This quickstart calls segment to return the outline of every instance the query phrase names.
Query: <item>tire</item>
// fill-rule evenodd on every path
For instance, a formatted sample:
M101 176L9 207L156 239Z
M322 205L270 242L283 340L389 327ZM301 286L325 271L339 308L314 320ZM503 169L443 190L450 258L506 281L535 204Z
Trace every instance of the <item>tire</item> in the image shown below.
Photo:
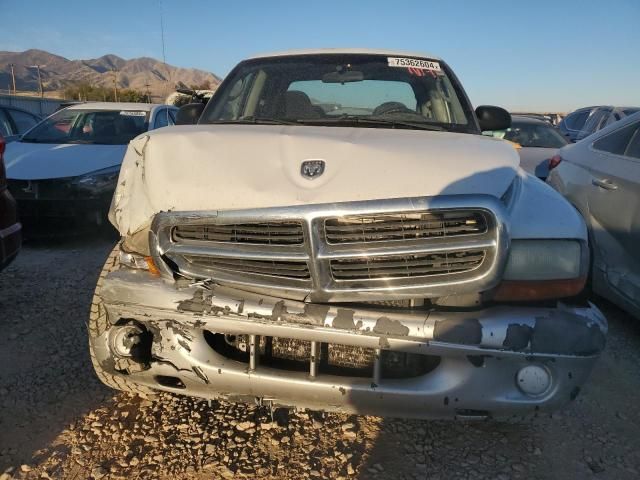
M89 338L89 348L91 361L96 374L99 380L106 385L111 388L131 393L139 394L145 397L156 395L153 390L145 386L138 385L129 381L121 375L114 375L106 372L99 364L95 355L93 344L93 340L103 334L111 325L100 294L104 280L107 274L120 269L119 256L119 244L117 244L108 257L103 267L99 277L92 301L87 327ZM140 363L126 359L115 359L119 370L130 371L140 371L141 367Z

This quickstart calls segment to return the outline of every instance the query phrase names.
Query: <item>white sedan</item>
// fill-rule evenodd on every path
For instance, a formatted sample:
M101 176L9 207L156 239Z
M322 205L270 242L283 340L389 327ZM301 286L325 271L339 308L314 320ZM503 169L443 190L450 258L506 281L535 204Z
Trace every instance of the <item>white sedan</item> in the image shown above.
M167 105L132 103L83 103L58 111L25 133L20 140L9 144L6 149L5 158L9 188L18 203L19 214L27 232L37 227L45 233L52 233L51 222L56 230L74 229L87 224L86 220L99 225L106 223L106 215L117 180L121 164L129 141L143 132L175 124L176 107Z
M589 227L592 256L592 285L595 292L613 301L640 318L640 113L636 113L603 129L575 144L568 145L560 150L547 181L553 187L564 195L582 213Z

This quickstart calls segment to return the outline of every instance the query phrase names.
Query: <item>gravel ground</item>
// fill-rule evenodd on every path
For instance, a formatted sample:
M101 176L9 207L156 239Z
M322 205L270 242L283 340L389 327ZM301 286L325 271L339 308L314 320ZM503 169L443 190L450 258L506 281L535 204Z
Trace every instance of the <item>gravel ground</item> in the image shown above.
M85 323L93 290L101 266L112 247L111 241L96 238L75 240L51 246L35 245L25 247L14 264L0 274L0 323L4 334L0 339L0 480L13 478L114 479L309 478L407 479L430 478L562 478L633 479L640 477L640 449L636 448L640 432L640 375L640 323L609 304L598 301L611 323L607 349L582 394L564 411L523 424L440 422L388 419L307 412L272 411L262 407L201 401L165 394L150 400L106 389L95 377L89 362Z

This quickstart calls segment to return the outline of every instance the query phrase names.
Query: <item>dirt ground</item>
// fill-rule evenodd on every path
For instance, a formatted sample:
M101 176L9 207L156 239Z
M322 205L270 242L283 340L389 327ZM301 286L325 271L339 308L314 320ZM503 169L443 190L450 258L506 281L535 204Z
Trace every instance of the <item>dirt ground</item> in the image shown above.
M278 410L271 412L268 408L197 400L165 394L154 400L130 396L107 389L96 379L89 360L85 324L96 279L113 242L98 238L86 238L50 245L27 245L13 264L0 274L0 459L0 480L13 478L110 479L312 478L405 479L485 478L570 479L634 479L640 477L640 401L640 323L606 302L596 301L611 322L607 348L580 397L563 412L517 425L490 421L472 423L401 420Z

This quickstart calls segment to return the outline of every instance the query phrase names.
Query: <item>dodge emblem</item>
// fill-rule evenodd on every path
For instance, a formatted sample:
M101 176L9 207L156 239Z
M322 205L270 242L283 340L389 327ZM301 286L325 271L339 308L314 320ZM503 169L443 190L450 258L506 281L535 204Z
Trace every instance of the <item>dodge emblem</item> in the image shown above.
M320 176L324 173L325 167L325 160L307 160L302 162L301 167L301 175L308 179L314 179Z

